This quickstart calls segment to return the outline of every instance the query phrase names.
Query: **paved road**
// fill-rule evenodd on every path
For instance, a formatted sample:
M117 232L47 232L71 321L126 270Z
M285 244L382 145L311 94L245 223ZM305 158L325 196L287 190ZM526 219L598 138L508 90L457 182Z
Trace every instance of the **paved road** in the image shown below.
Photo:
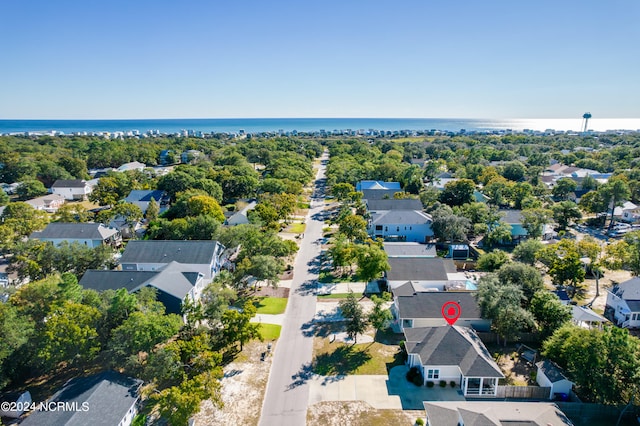
M328 156L325 152L316 177L315 186L308 215L306 219L307 224L294 267L294 274L280 338L276 347L262 410L260 426L298 426L305 425L309 396L309 379L311 375L309 368L312 359L313 337L309 332L306 336L304 331L308 330L316 309L316 299L315 290L319 269L320 241L322 237L325 181L325 172Z

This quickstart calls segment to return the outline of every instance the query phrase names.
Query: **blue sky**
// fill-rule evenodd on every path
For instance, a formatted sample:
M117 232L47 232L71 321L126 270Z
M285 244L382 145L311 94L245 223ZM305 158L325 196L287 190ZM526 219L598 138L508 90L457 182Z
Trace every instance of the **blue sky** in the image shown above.
M423 0L387 1L367 0L279 1L221 0L175 1L113 0L24 0L0 2L0 118L199 118L262 117L573 118L587 111L601 118L640 118L640 3L636 0L531 1Z

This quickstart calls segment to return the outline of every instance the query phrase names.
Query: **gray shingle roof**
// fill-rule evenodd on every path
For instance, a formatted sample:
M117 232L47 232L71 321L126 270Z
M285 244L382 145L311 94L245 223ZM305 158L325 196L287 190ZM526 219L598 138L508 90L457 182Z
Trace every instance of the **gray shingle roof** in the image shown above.
M636 300L640 300L640 277L635 277L614 286L611 292L617 296L627 301Z
M508 224L519 224L523 223L522 210L503 209L498 212L501 217L501 222Z
M442 317L442 307L446 302L451 301L457 302L460 306L460 319L481 319L481 313L473 292L446 292L435 291L431 292L418 292L414 295L408 296L398 296L396 301L400 319L411 319L424 318L429 319Z
M435 257L437 254L435 244L425 244L410 242L384 242L384 249L388 256L389 257Z
M125 199L125 201L130 203L137 202L150 202L152 198L158 203L167 196L166 192L161 190L132 190Z
M366 204L369 211L396 210L416 210L421 211L423 208L422 202L418 199L374 199L370 200L366 200Z
M110 228L98 223L71 223L53 222L48 224L44 230L40 232L34 232L30 238L47 239L76 239L99 240L105 240L118 233L116 229Z
M76 403L80 410L70 410L36 411L27 416L21 424L27 426L58 426L62 425L71 426L111 426L116 425L121 421L138 398L138 389L143 381L128 377L113 371L106 371L97 375L81 378L72 379L58 392L49 400L53 402L63 402ZM88 408L85 412L81 408L83 403L88 403Z
M84 188L86 184L87 183L83 180L79 179L69 180L58 179L53 183L52 188Z
M401 191L398 189L374 189L368 190L366 189L361 191L363 194L363 199L372 200L393 199L394 194Z
M88 289L92 289L100 292L108 290L117 290L124 287L128 292L132 292L141 286L154 276L159 273L155 271L130 271L108 270L87 270L79 282L82 287Z
M391 268L390 270L386 272L386 276L389 281L446 281L448 278L447 273L455 273L456 269L455 265L451 259L436 258L413 258L389 257L388 262Z
M418 354L423 365L446 366L458 366L463 374L468 377L494 377L503 378L504 376L475 332L471 328L456 326L409 328L404 330L407 352L413 354Z
M521 426L547 426L551 425L558 426L572 426L571 422L561 410L554 403L533 402L479 401L428 401L423 404L431 425L442 426L458 426L461 418L465 426L500 426L504 425Z
M553 384L554 383L564 380L570 381L570 379L564 374L564 370L557 365L553 362L549 360L544 360L535 364Z
M134 263L169 263L173 261L186 264L211 264L216 251L217 241L180 241L158 240L135 240L129 242L120 260L121 264Z
M432 222L431 216L420 211L412 210L390 210L386 211L381 211L372 213L372 225L420 225Z

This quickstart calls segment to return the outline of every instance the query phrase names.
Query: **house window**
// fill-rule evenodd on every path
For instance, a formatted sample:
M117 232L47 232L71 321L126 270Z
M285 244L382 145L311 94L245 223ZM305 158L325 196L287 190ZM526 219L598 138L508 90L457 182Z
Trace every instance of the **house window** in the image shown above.
M375 230L378 231L382 231L382 227L383 229L382 225L376 225Z
M385 228L385 232L388 231L388 227L386 225Z
M640 320L640 313L635 313L633 314L632 315L632 319L633 321L637 321Z
M399 225L397 228L397 232L399 232Z
M427 379L439 379L439 370L437 369L428 369L427 372Z

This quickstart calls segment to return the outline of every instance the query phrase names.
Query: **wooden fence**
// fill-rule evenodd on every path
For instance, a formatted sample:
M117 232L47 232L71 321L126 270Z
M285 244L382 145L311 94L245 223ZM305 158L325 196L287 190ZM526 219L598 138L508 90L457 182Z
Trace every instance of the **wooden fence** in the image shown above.
M497 398L531 399L536 400L549 400L551 389L551 387L529 386L512 386L506 385L506 386L497 386Z

